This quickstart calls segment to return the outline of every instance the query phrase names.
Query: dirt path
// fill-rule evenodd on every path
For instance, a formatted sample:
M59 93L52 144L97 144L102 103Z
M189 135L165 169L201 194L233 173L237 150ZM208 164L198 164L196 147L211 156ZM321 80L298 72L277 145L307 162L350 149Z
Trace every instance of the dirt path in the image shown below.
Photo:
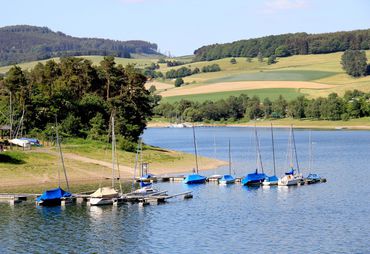
M164 97L179 96L183 95L202 94L221 92L234 91L238 91L256 89L286 88L290 88L321 89L326 89L336 87L336 85L331 85L312 82L298 81L243 81L241 82L226 82L211 84L207 85L187 86L182 87L161 92L160 94Z

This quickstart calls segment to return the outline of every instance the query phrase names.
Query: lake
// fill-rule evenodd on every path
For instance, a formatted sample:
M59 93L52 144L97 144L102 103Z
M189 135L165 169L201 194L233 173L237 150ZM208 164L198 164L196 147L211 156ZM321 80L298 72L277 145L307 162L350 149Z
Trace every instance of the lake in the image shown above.
M194 198L186 201L179 199L171 200L168 204L155 206L124 205L117 207L89 207L81 205L51 208L36 208L33 204L27 203L13 207L6 204L0 204L0 253L183 253L334 253L370 253L370 131L334 131L312 130L313 156L313 171L328 179L327 183L296 187L265 187L255 188L243 187L239 184L228 186L222 186L212 183L201 185L187 186L181 183L161 183L156 186L173 193L189 190L193 190ZM253 128L207 128L196 128L197 143L199 154L224 160L228 160L228 140L231 140L232 162L236 175L241 176L254 171L256 166ZM166 148L188 152L193 152L192 129L150 128L143 135L145 143ZM288 170L287 151L288 129L275 129L275 143L277 172L279 176ZM309 130L295 130L298 157L302 173L308 175ZM264 170L268 174L272 173L271 135L269 128L258 128ZM207 175L227 173L227 166L203 173ZM194 166L189 164L189 173Z

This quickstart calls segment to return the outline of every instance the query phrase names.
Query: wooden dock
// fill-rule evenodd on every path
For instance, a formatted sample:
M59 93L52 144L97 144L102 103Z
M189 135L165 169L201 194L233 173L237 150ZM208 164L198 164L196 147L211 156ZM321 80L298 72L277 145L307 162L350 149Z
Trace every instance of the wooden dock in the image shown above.
M2 193L4 194L0 194L0 202L3 203L8 203L12 205L21 203L28 200L30 198L35 198L42 194L16 194Z

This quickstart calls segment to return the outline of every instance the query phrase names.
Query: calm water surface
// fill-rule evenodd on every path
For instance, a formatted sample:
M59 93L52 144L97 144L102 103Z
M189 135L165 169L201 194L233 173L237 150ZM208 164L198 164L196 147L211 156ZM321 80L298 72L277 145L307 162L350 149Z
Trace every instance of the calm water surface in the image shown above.
M314 158L314 171L327 178L328 183L297 187L247 188L236 184L232 186L219 186L212 183L195 186L187 186L181 183L168 183L158 184L159 188L168 190L173 193L192 189L195 199L184 201L180 199L172 200L166 205L141 207L137 205L123 205L119 207L90 207L79 205L62 208L35 208L33 204L24 204L13 207L0 203L0 253L200 253L299 253L370 253L370 132L362 131L312 131ZM227 142L231 139L233 164L237 175L243 175L255 169L255 150L252 136L253 128L197 128L197 144L201 155L227 160ZM144 141L149 144L187 152L193 152L191 129L148 129L144 135ZM279 176L287 169L286 157L288 130L278 128L275 132L276 142L277 170ZM308 130L296 130L296 139L300 167L304 174L308 174ZM269 129L259 129L262 155L265 170L269 175L272 171L271 139ZM219 169L209 171L204 174L227 173L227 166ZM189 170L195 165L189 165Z

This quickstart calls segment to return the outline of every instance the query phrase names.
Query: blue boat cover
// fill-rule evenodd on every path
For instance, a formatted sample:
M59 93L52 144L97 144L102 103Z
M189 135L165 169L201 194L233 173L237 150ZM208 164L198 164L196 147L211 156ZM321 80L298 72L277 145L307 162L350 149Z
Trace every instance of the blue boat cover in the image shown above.
M204 176L202 176L198 174L193 174L189 175L185 178L183 182L187 184L189 184L204 183L206 181L206 177Z
M152 183L148 182L146 182L140 181L140 187L146 187L152 185Z
M235 181L235 178L231 175L223 175L223 177L219 180L222 181Z
M60 199L64 197L70 197L73 195L70 193L65 191L59 187L58 188L50 190L45 191L43 194L36 199L38 202L48 200Z
M264 180L267 176L267 175L263 173L259 173L258 174L257 169L255 173L248 174L245 178L242 179L242 184L245 185L249 183L263 182Z
M264 180L270 182L275 182L279 180L277 176L276 178L275 174L274 176L273 176L268 177Z
M295 171L292 167L290 171L285 173L285 175L294 175Z
M154 177L154 175L149 173L149 174L144 175L140 178L143 179L149 179L153 177Z

